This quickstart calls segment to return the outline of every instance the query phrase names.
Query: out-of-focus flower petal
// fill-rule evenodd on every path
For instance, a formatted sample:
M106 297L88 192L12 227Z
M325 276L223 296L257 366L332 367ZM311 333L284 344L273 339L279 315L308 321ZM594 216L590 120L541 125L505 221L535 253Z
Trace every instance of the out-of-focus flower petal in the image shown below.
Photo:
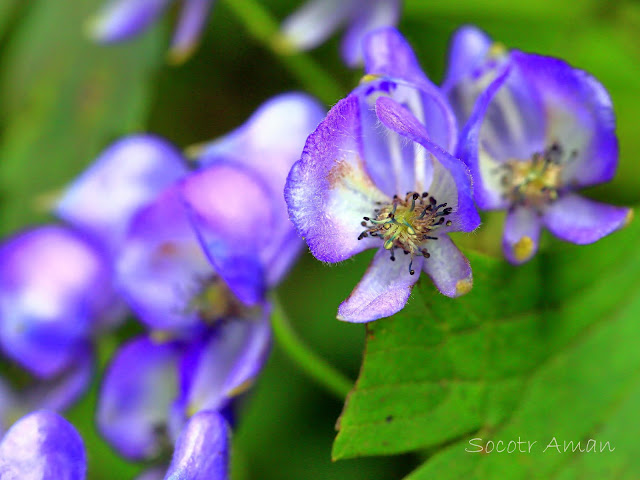
M282 193L287 176L293 164L300 158L306 138L315 129L326 113L324 108L312 97L301 93L287 93L275 97L261 105L245 124L229 134L206 145L199 156L200 162L205 165L211 165L217 162L229 162L241 164L255 172L265 181L271 195L271 201L274 206L274 226L268 238L263 238L266 259L265 270L268 285L272 286L278 283L299 252L302 245L290 223Z
M45 479L68 480L84 480L86 472L86 456L84 446L81 438L73 426L57 414L46 411L38 411L24 417L11 427L0 444L0 478L8 480L41 480Z
M400 0L360 0L353 11L352 17L352 21L343 39L341 47L341 51L343 59L348 66L354 67L363 62L363 43L364 39L369 32L379 28L396 25L399 19L401 7Z
M136 477L135 480L163 480L165 477L166 467L155 467L144 471L144 472Z
M460 28L455 32L452 38L449 49L448 66L443 85L443 90L448 90L451 86L460 81L466 76L471 75L474 70L479 67L487 60L487 56L493 42L489 36L484 32L476 27L467 25Z
M289 215L301 236L305 238L313 254L321 261L338 262L366 249L379 245L375 238L365 238L359 241L358 237L363 229L360 224L364 216L372 215L372 207L378 201L391 200L375 186L365 169L362 152L358 97L351 95L334 106L325 119L308 139L300 161L295 164L290 173L285 190L285 196L289 209Z
M184 406L187 416L199 411L208 410L219 410L225 407L232 398L243 393L249 388L266 361L271 343L271 332L268 308L264 308L253 317L223 319L221 323L213 328L209 335L193 345L184 357L181 366L181 384L182 398L180 403Z
M265 292L265 256L264 245L270 242L268 236L274 229L274 207L265 183L252 171L240 165L217 163L190 175L181 182L181 192L201 244L217 273L240 300L248 305L253 305L263 300Z
M163 190L187 172L182 156L171 144L161 138L149 135L134 135L118 141L107 148L89 168L79 178L74 181L56 207L56 214L81 230L89 232L111 249L117 246L126 232L131 218L139 208L152 200Z
M215 411L205 411L197 414L190 419L177 442L173 458L167 473L165 480L226 480L229 476L229 455L231 431L224 417Z
M214 0L185 0L183 4L178 23L173 36L169 57L173 63L181 63L189 57L197 45Z
M94 358L92 348L86 344L78 353L70 366L56 377L47 381L38 381L23 393L22 400L28 410L44 409L61 412L73 405L88 389L94 373Z
M281 32L287 41L298 49L307 50L316 47L329 37L337 28L349 18L353 7L353 0L311 0L283 21Z
M50 377L57 374L70 364L80 347L91 332L92 326L110 309L114 298L111 289L111 273L105 258L97 247L76 232L57 226L46 226L19 234L6 241L0 248L0 343L7 354L37 376Z
M625 207L618 207L593 201L575 194L568 193L563 195L545 210L542 220L545 225L553 234L562 239L577 244L587 244L592 243L626 225L631 218L632 210Z
M565 168L564 178L567 183L580 187L590 186L611 180L615 173L618 161L618 146L615 131L615 117L610 97L606 90L593 76L581 70L574 68L560 59L513 51L512 57L515 64L522 73L535 87L543 98L547 143L558 142L565 152L569 152L574 156Z
M201 247L184 205L179 186L174 186L165 191L152 203L138 212L131 222L131 227L117 256L117 285L140 320L152 328L165 329L176 329L193 326L200 321L200 315L191 302L201 293L204 285L214 277L215 273Z
M167 431L167 424L170 406L178 394L178 382L177 375L179 350L172 344L158 344L145 337L133 340L121 348L107 369L100 392L97 414L97 423L101 432L110 444L125 457L136 460L150 459L160 453Z
M390 98L381 96L376 103L376 112L381 122L387 127L409 139L422 145L429 154L424 156L426 161L433 162L432 171L432 176L424 186L439 202L447 202L447 206L451 207L453 211L447 218L451 220L452 224L448 230L472 231L480 225L480 219L473 202L470 174L463 163L429 141L426 129L408 110ZM416 167L416 172L424 168Z
M467 259L447 235L440 235L437 240L430 241L428 245L428 250L431 256L424 260L423 267L426 274L430 276L438 290L443 294L450 297L457 297L466 294L471 290L473 283L472 271L469 263Z
M415 274L411 275L409 271L411 259L410 255L400 255L392 262L388 250L380 249L376 254L371 264L361 280L349 297L339 306L337 318L344 321L362 323L393 315L404 308L414 285L418 280L423 261L422 257L414 258L411 268L415 270Z
M118 42L135 36L147 29L163 12L172 0L110 0L90 23L90 33L96 40L106 43Z
M516 206L507 213L504 230L504 234L502 243L505 256L512 264L520 264L526 262L537 252L541 227L541 223L539 215L535 209L522 206Z

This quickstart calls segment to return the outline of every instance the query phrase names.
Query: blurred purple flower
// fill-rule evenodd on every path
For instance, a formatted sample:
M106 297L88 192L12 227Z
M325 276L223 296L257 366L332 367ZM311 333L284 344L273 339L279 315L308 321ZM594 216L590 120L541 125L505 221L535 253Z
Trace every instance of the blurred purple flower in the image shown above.
M86 475L86 455L82 439L72 425L57 414L46 411L37 411L22 418L10 428L0 443L0 478L8 480L36 480L49 479L72 480L84 480Z
M317 259L328 262L339 262L369 248L379 248L370 268L352 294L339 308L338 319L354 322L365 322L392 315L403 308L422 269L429 275L442 293L449 296L465 294L472 286L472 274L467 260L448 237L449 232L474 230L479 224L479 218L473 204L470 177L465 166L449 154L456 141L455 121L446 101L421 70L410 47L395 29L381 29L369 35L365 42L365 69L367 74L358 88L333 108L318 128L308 139L301 160L295 164L289 176L285 192L291 219ZM395 250L405 253L395 257Z
M312 49L324 42L334 31L344 24L349 24L342 42L341 53L346 64L353 67L363 62L363 40L368 32L381 27L394 26L398 23L401 7L401 0L309 0L305 5L286 19L282 25L282 32L285 42L297 49L304 50Z
M191 427L200 412L229 411L233 400L247 390L263 366L271 344L270 309L265 297L267 289L275 286L292 264L303 245L288 220L282 193L287 173L300 154L306 137L323 117L324 111L314 100L303 94L285 94L277 97L264 104L245 124L227 136L198 148L195 171L182 175L125 218L128 225L114 256L118 289L138 316L153 332L133 340L118 351L108 369L101 390L97 418L98 425L105 438L125 457L137 460L156 458L190 429L196 432L209 426ZM127 149L108 149L115 154L108 162L126 164ZM187 459L191 446L176 450L177 457ZM157 146L157 139L139 139L142 144L150 141ZM174 162L155 162L159 168ZM90 174L83 181L93 183ZM147 475L160 475L155 469Z
M7 385L4 389L7 393L0 408L0 423L4 425L17 414L38 408L64 410L85 391L90 381L93 369L92 338L121 315L121 305L111 287L112 273L106 256L94 242L77 232L63 227L51 225L37 228L16 235L6 240L0 247L0 344L4 353L35 376L36 380L19 391L14 391Z
M482 210L507 210L503 243L504 254L511 263L519 264L527 261L536 253L542 226L561 239L578 244L592 243L627 224L631 218L632 210L599 203L572 193L577 189L609 181L614 177L618 159L618 146L615 131L615 119L610 97L604 88L593 76L558 59L503 49L494 45L486 34L472 27L464 27L454 36L449 68L444 87L461 118L466 121L457 153L469 166L475 181L475 200Z
M29 414L22 418L11 427L0 443L0 477L4 480L82 480L86 479L87 459L82 439L74 427L66 420L53 412L41 410ZM224 480L228 478L230 431L226 419L216 412L203 412L194 416L185 427L176 443L172 461L166 473L160 468L153 468L138 478L174 480Z
M113 43L127 40L140 34L149 28L171 4L176 3L175 0L108 0L106 4L96 17L90 23L90 34L98 41L104 43ZM177 26L174 32L169 54L169 58L172 63L181 63L191 55L198 43L214 0L182 0L182 5Z

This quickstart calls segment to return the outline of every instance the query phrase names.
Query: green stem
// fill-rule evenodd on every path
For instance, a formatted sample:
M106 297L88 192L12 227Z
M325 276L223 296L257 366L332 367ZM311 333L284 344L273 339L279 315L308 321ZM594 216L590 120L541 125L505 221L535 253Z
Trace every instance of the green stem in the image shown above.
M345 399L352 387L353 382L315 353L300 339L294 331L278 299L274 297L273 301L272 324L276 341L286 353L303 372L341 400Z
M249 34L273 53L308 92L316 96L328 105L332 105L345 94L345 90L324 70L308 55L296 51L285 41L279 31L279 24L267 10L256 0L225 0L226 4L230 9L243 24Z

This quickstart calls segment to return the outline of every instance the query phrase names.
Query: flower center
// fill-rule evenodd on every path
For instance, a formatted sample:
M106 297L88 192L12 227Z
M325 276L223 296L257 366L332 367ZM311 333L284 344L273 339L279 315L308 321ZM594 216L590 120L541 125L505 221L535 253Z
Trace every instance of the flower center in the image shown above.
M224 282L219 277L215 277L203 285L199 294L191 300L189 307L190 311L197 311L204 323L213 324L219 320L231 316L241 316L248 310L245 306L235 298Z
M367 228L359 235L358 241L368 236L379 237L383 240L385 249L390 251L390 260L395 261L395 249L399 248L406 254L410 254L412 259L408 269L412 276L415 272L412 268L413 256L421 255L428 259L430 255L424 245L429 240L437 240L437 237L431 235L432 231L444 225L449 226L453 223L445 218L452 212L452 207L447 207L447 203L438 204L437 200L426 192L420 194L416 192L408 192L404 199L394 195L392 203L385 205L378 201L379 208L375 209L373 218L364 217L361 225Z
M520 205L532 207L540 207L556 200L558 196L558 191L561 186L563 163L570 161L578 154L575 150L571 152L568 159L563 161L564 152L560 144L554 143L542 153L535 153L529 160L510 160L498 167L501 176L500 180L504 190L503 195L514 205Z

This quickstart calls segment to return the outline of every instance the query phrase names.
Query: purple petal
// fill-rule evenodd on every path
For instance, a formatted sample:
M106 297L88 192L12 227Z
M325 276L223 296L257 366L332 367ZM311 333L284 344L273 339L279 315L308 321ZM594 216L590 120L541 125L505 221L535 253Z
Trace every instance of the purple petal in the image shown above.
M157 20L167 6L173 0L109 0L97 16L90 24L90 35L99 42L110 43L126 40L141 33Z
M358 237L362 230L361 223L362 217L372 215L376 201L391 201L374 184L364 168L361 142L358 97L351 95L334 106L325 119L308 139L300 160L294 166L289 175L285 189L285 194L290 216L300 235L305 238L313 254L321 261L338 262L364 250L378 245L377 239L368 237L358 242Z
M403 309L417 280L424 261L422 257L414 257L411 269L415 269L415 274L411 276L410 272L411 255L398 255L395 261L391 261L389 251L381 248L376 254L371 264L361 280L349 297L339 307L337 318L340 320L357 323L367 322L392 315Z
M498 91L504 84L511 70L507 69L491 83L487 89L481 94L476 103L472 114L461 135L457 154L469 167L474 183L474 197L476 202L481 209L505 209L509 204L503 196L503 188L500 183L500 176L492 174L500 164L497 160L492 157L481 144L480 139L483 121L490 103Z
M558 142L565 152L575 152L575 157L566 165L564 179L568 183L582 187L610 181L614 176L618 159L618 146L615 131L615 118L610 97L604 87L591 75L583 71L572 67L562 60L537 55L514 52L512 56L523 76L533 83L540 93L544 104L546 120L546 133L547 143Z
M428 242L426 248L430 255L423 263L424 272L432 279L437 289L443 294L450 297L457 297L468 293L471 289L473 284L473 280L471 268L467 259L447 235L439 235L437 240L432 240Z
M38 411L24 417L11 427L0 444L0 478L10 480L40 480L45 479L68 480L84 480L86 473L86 456L84 446L81 438L73 426L57 414L45 411Z
M342 56L346 64L352 68L363 62L363 41L368 33L379 28L395 26L398 22L400 15L401 6L399 0L361 0L352 15L352 21L342 41L341 50Z
M354 6L354 0L310 0L282 22L281 31L286 41L298 49L303 50L311 49L321 44L343 23L348 19Z
M97 417L98 428L110 444L121 454L129 459L140 460L153 458L159 453L163 442L171 404L178 394L177 363L179 353L174 345L155 343L147 338L138 338L124 345L118 352L107 369L102 385L98 404Z
M401 135L421 145L427 150L426 161L432 162L432 177L424 184L424 188L439 202L447 202L447 206L453 209L452 215L446 217L454 224L446 231L472 231L480 225L480 219L474 204L471 187L471 177L465 165L459 160L453 157L429 141L426 129L408 110L389 97L380 97L376 103L376 111L379 119L387 127Z
M153 328L164 329L175 329L193 326L200 320L199 314L192 306L192 302L202 291L204 285L214 277L215 273L204 253L188 216L181 197L179 186L175 186L162 193L154 202L138 212L132 221L130 230L117 257L117 285L142 322Z
M206 410L219 410L225 407L232 398L244 392L250 387L266 361L271 346L271 331L269 319L269 310L264 308L258 317L232 318L221 320L221 324L214 328L208 337L192 346L185 356L181 365L183 402L187 416L196 412Z
M56 377L46 382L42 381L37 382L23 393L23 401L29 410L43 409L61 412L73 405L88 389L94 374L94 357L90 345L85 345L68 368Z
M521 264L531 259L536 252L538 248L541 225L541 221L538 212L534 209L521 206L517 206L507 213L502 244L505 257L513 264Z
M205 411L197 414L189 421L177 442L173 458L167 473L165 480L224 480L229 478L229 455L231 431L224 417L215 411Z
M214 0L184 0L178 23L173 37L169 54L170 59L175 63L180 63L190 56L198 42L201 35Z
M155 467L148 469L141 474L136 477L135 480L163 480L165 477L166 467Z
M57 215L81 230L89 232L112 249L117 246L126 232L131 218L139 208L151 201L163 190L187 172L181 154L169 143L161 138L148 135L134 135L118 141L107 148L97 159L69 188L56 208Z
M565 194L548 207L544 213L542 220L547 228L555 235L564 240L578 244L588 244L594 242L626 225L631 220L632 210L624 207L618 207L593 201L575 194Z
M264 266L267 261L264 246L269 241L268 236L274 229L274 208L267 186L251 171L239 165L225 164L218 163L189 175L181 184L181 193L189 211L190 216L203 248L218 274L241 301L248 305L253 305L262 300L266 291Z
M446 99L441 92L426 76L421 69L410 46L395 28L384 28L369 34L365 41L366 76L363 84L358 90L366 96L372 97L371 108L379 94L387 95L408 108L426 127L431 141L449 152L454 150L457 140L457 129L456 120ZM368 128L375 130L375 125L362 125L365 136ZM369 162L370 152L366 152L367 161Z
M102 253L89 241L73 231L55 226L46 226L19 234L6 241L0 248L0 343L7 354L37 376L44 377L54 376L68 366L101 317L110 313L110 307L113 303L113 294L111 290L111 272Z
M403 80L420 85L431 84L420 66L412 48L397 29L389 27L375 30L368 34L364 40L364 50L365 72L370 75L380 75Z
M471 74L473 70L479 67L487 60L487 56L493 42L486 33L474 26L463 26L456 31L452 38L449 50L448 66L443 84L443 88L446 92L452 86L459 82L463 78Z
M302 244L289 220L282 192L289 172L292 166L300 157L306 138L315 129L326 113L323 107L314 99L306 94L296 93L288 93L274 97L260 106L247 122L233 132L205 146L198 159L207 166L218 162L236 163L245 166L263 179L270 192L274 209L274 227L267 238L263 238L265 251L267 283L272 287L278 283L300 251Z

